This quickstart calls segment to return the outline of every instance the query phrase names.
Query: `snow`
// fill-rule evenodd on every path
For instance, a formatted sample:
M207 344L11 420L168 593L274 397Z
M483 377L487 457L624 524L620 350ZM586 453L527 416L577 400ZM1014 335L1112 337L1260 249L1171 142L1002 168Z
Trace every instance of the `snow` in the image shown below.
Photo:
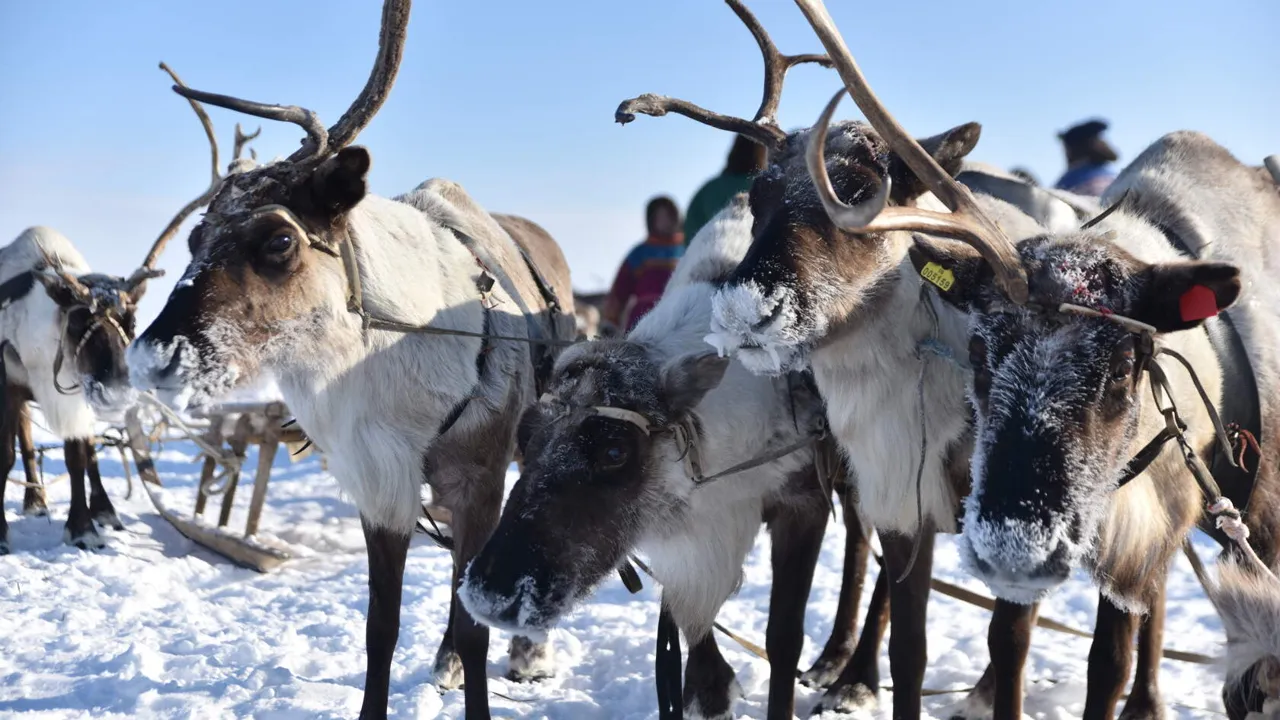
M78 551L60 543L70 489L64 481L49 489L53 519L21 517L21 492L11 486L4 504L14 552L0 561L0 718L353 718L359 711L363 678L367 563L358 519L314 454L296 463L280 452L262 521L264 542L286 542L297 558L268 576L238 568L191 543L155 514L140 487L128 501L118 456L113 449L100 454L103 476L127 530L106 533L107 547L97 552ZM652 674L658 595L651 581L634 597L614 578L551 634L558 671L554 679L525 685L504 680L508 634L494 631L489 654L489 686L494 717L647 719L657 717ZM462 691L437 692L430 672L448 610L450 565L448 554L417 535L407 565L400 641L392 670L391 713L396 717L463 717ZM931 602L927 688L970 688L986 664L986 612L937 595ZM1089 641L1041 629L1032 644L1026 712L1037 719L1081 716ZM1221 625L1181 556L1171 578L1166 639L1169 647L1212 655L1220 652ZM762 535L748 560L742 590L720 611L719 622L763 646L770 574L767 536ZM1160 681L1171 718L1219 716L1220 670L1165 660ZM825 642L839 592L844 529L836 523L827 534L808 611L805 670ZM191 444L169 442L157 456L167 506L189 510L199 469ZM721 636L721 646L745 693L735 710L739 717L764 718L768 665ZM1091 628L1097 593L1081 575L1046 600L1042 614L1081 629ZM984 593L981 583L963 574L956 544L948 537L937 548L937 576ZM963 695L926 697L926 714L945 719ZM816 704L818 693L801 687L797 698L800 718ZM242 484L231 526L242 529L248 484ZM50 451L45 463L49 478L62 472L61 451ZM1200 553L1208 560L1215 546L1198 536ZM889 685L887 656L881 651L882 681ZM882 709L888 711L889 693L881 692ZM215 518L219 500L214 498L209 513ZM252 451L245 468L257 466Z

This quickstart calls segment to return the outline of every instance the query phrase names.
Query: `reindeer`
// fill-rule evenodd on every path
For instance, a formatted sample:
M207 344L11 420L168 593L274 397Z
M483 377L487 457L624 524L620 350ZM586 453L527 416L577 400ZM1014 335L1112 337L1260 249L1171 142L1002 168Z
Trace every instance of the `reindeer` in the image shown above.
M526 467L510 496L495 534L468 569L460 593L464 606L484 622L515 632L546 632L638 549L649 557L653 575L663 584L661 623L674 622L691 646L682 699L666 697L662 649L656 670L662 717L681 701L687 717L730 718L739 687L717 647L711 628L721 604L739 587L742 563L763 520L772 534L773 583L766 647L771 669L768 717L793 717L795 677L803 642L804 610L825 526L830 490L815 472L818 434L825 423L820 399L801 375L761 378L709 351L701 339L707 333L715 284L738 263L750 242L751 213L742 194L698 234L657 305L625 339L590 341L566 350L558 359L546 396L525 413L518 438ZM730 468L742 468L720 479L702 478ZM847 532L865 544L857 521Z
M174 86L183 97L269 119L292 122L307 131L304 146L284 160L231 175L224 181L189 239L193 259L156 319L129 349L131 379L176 407L206 404L218 395L269 370L298 420L325 450L334 476L359 509L369 554L370 582L365 689L361 718L382 718L387 714L391 662L398 635L403 569L426 481L436 502L451 511L455 584L498 520L506 468L511 461L519 413L532 400L553 346L573 340L572 305L566 261L550 236L530 221L487 213L456 184L434 179L393 200L368 194L369 151L350 144L385 101L402 57L410 2L388 0L383 8L378 57L364 89L339 121L327 130L313 112L298 107L266 105ZM488 717L486 662L488 631L458 605L455 591L446 633L435 661L436 681L448 689L464 682L468 718ZM545 647L516 637L511 664L521 679L546 672Z
M1280 324L1269 274L1280 267L1272 248L1280 236L1280 199L1271 183L1202 134L1183 132L1162 137L1126 168L1102 199L1110 211L1086 229L1025 239L1018 251L1031 279L1032 310L1011 306L994 292L984 262L954 246L944 247L919 239L911 254L918 268L932 262L954 274L955 285L937 294L946 302L973 315L969 354L974 369L970 392L977 414L973 490L967 502L961 549L972 570L1003 598L1033 604L1080 566L1090 569L1101 589L1098 631L1091 657L1086 717L1109 717L1128 677L1133 630L1146 613L1147 638L1138 655L1159 653L1166 573L1173 552L1202 515L1203 494L1221 491L1234 503L1247 508L1254 546L1267 563L1274 563L1280 522L1280 485L1272 443L1280 438L1271 422L1280 358L1272 342ZM1133 718L1161 715L1155 664L1139 677L1124 712ZM1230 434L1256 436L1262 456L1248 469L1218 419L1235 421ZM1188 454L1208 458L1214 471L1188 472ZM1165 373L1158 361L1164 355L1183 361L1187 371ZM1182 454L1151 440L1156 435L1181 445Z
M91 273L86 262L68 239L48 227L31 227L0 251L0 344L3 348L3 377L6 399L0 423L0 444L4 449L3 470L0 474L0 499L15 459L14 440L20 433L27 445L31 435L25 403L36 400L51 431L66 441L65 460L73 492L63 537L65 543L84 549L97 549L105 544L94 523L119 530L123 528L95 469L91 474L91 495L85 498L84 477L95 430L96 413L118 413L134 399L123 358L134 326L134 308L143 291L145 274L124 278ZM44 500L30 487L23 508L37 513ZM9 553L7 521L0 512L0 555ZM34 463L29 461L24 447L24 463L30 480L34 480Z
M842 123L828 141L805 132L785 134L768 117L750 121L724 117L677 99L660 102L623 102L617 119L629 121L633 110L659 116L669 109L709 125L747 135L770 149L770 166L755 180L749 195L754 220L752 248L714 297L709 342L756 373L779 374L810 366L827 406L831 428L855 474L860 516L880 533L890 583L888 592L892 632L889 649L896 717L918 717L926 655L925 617L935 532L955 532L959 502L967 486L967 453L972 443L963 369L946 358L963 357L967 317L922 293L921 280L909 261L910 231L940 233L982 243L1013 286L1019 284L1013 247L997 229L990 242L948 222L942 202L984 207L997 216L1000 229L1020 238L1043 230L1032 218L994 197L974 197L952 178L976 143L981 129L972 122L916 144L885 112L866 111L874 124ZM825 144L842 197L893 201L897 224L862 233L847 233L835 225L820 201L806 167L806 143ZM818 710L856 711L874 706L878 682L852 662L819 704ZM992 621L992 637L1014 637L1030 628L1014 626L1018 606L1001 602ZM990 701L994 680L987 672L966 713L981 714ZM826 17L820 2L797 0L815 27ZM822 39L838 70L847 50Z

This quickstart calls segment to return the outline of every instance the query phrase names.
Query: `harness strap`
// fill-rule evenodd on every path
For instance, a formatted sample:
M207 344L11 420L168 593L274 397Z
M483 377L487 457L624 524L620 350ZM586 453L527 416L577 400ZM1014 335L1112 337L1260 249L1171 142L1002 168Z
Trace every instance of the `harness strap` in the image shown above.
M1161 453L1166 443L1177 436L1177 432L1166 426L1130 460L1119 482L1119 487L1123 487L1148 468Z

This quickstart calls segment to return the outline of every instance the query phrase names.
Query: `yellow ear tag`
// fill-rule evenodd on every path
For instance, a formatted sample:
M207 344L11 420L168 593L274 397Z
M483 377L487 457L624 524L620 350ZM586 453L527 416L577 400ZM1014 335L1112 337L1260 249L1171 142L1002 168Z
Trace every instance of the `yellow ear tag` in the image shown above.
M943 291L949 291L954 284L955 278L953 272L934 262L929 262L921 269L920 273L923 278L936 286Z

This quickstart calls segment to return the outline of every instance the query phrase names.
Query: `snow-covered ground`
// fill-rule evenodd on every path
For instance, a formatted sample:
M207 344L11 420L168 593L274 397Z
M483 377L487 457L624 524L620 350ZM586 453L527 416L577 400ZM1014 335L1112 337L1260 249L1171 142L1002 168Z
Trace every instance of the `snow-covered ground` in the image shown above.
M140 487L128 501L118 457L112 450L101 457L103 474L127 530L109 534L106 549L87 553L60 544L70 487L64 481L50 489L52 518L22 518L19 489L10 487L4 506L14 553L0 559L0 718L352 718L361 700L367 567L358 517L314 456L294 464L283 452L278 457L261 528L294 549L297 559L268 576L237 568L186 540L154 512ZM552 634L559 670L555 679L527 686L504 680L507 635L495 631L489 655L489 686L494 717L643 719L657 716L652 670L658 596L652 585L633 597L614 578ZM462 692L441 693L432 685L431 666L448 611L449 555L418 536L408 560L401 635L393 669L391 707L394 718L462 717ZM986 662L986 612L939 596L930 605L928 688L961 690L975 683ZM1032 651L1026 709L1035 718L1079 718L1083 704L1088 641L1040 630ZM1221 626L1184 560L1180 557L1170 587L1167 643L1178 649L1213 654L1219 650ZM1173 718L1219 717L1220 673L1212 668L1165 661L1161 683ZM769 580L767 536L762 535L748 561L742 591L720 612L720 622L763 645ZM843 528L835 524L828 533L808 610L806 662L811 661L825 641L839 589ZM198 470L192 445L168 444L157 459L170 507L190 509ZM721 644L747 695L736 707L739 717L764 718L768 666L722 637ZM1081 628L1091 628L1097 594L1083 580L1069 585L1047 602L1043 614ZM948 539L937 550L938 576L986 592L959 570L957 551ZM927 713L944 719L961 694L927 698ZM800 688L798 708L803 718L818 698L815 692ZM232 527L242 527L248 492L241 492ZM50 477L63 471L58 452L45 461ZM1203 555L1211 553L1209 541L1198 537ZM887 658L881 668L888 683Z

